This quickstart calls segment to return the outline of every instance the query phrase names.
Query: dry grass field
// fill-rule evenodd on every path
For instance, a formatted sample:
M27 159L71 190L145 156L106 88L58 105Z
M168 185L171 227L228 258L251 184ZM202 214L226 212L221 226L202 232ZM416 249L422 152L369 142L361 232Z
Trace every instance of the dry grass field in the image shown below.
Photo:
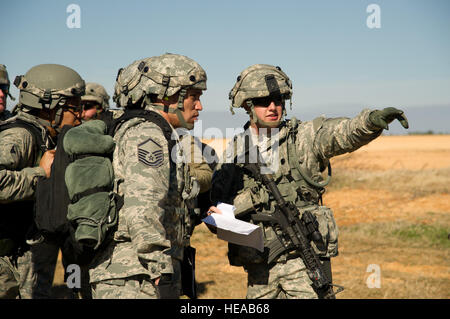
M383 136L353 153L342 155L332 159L333 178L324 196L324 204L332 208L339 227L339 256L332 260L334 282L346 288L337 298L429 298L450 299L450 135L445 135ZM203 224L194 231L191 245L197 249L196 272L200 290L199 298L245 298L247 277L241 268L229 266L226 255L227 243L216 238ZM371 288L374 267L379 270L380 286ZM224 144L220 141L204 141L221 153ZM62 271L59 263L55 278L55 285L61 284Z

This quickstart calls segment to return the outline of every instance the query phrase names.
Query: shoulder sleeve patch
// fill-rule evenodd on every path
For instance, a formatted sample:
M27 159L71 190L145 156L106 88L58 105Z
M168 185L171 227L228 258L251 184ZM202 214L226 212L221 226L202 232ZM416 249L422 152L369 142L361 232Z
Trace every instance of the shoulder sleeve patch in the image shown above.
M138 161L144 165L149 167L160 168L164 162L164 154L163 147L158 143L151 138L150 138L138 145Z

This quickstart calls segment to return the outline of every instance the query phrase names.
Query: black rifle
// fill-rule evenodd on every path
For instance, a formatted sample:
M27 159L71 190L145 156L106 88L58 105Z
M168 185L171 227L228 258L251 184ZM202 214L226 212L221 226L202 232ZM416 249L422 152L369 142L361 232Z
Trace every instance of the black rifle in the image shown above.
M279 225L286 238L291 244L289 246L296 250L300 255L307 269L308 275L312 282L312 286L320 298L327 299L335 299L336 293L342 291L344 287L336 286L340 289L334 293L333 289L333 284L326 274L321 263L310 242L312 239L314 242L323 241L318 239L320 235L317 231L317 227L309 223L305 222L304 218L300 219L300 212L294 204L285 201L275 182L270 174L261 174L260 170L261 168L257 163L245 164L245 168L250 171L255 178L264 184L275 199L277 203L276 209L274 213L265 217L264 220ZM257 214L261 221L262 214Z

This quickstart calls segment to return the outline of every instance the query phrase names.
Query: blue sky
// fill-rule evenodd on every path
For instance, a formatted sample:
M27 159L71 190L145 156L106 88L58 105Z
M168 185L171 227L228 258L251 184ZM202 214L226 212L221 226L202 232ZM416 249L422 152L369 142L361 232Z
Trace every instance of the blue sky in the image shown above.
M11 78L24 73L34 65L44 63L58 63L73 67L86 81L102 83L111 95L117 70L140 58L171 52L189 56L201 64L208 74L208 89L203 98L205 110L226 111L229 105L227 96L237 76L245 67L257 63L279 65L292 79L294 87L294 110L316 111L322 113L332 110L368 107L401 106L405 108L431 106L450 106L450 0L408 0L286 1L282 0L236 1L145 1L23 0L19 1L2 1L2 15L0 27L5 37L0 52L0 63L6 64ZM81 29L69 29L66 24L67 6L73 2L81 7ZM366 24L368 4L377 3L381 10L381 29L369 29ZM11 92L17 97L17 91L14 87ZM13 102L8 101L9 109Z

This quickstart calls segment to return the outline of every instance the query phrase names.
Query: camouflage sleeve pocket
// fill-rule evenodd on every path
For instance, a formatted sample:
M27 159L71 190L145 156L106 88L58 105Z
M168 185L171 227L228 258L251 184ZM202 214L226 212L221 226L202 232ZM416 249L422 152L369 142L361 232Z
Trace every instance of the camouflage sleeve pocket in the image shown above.
M316 218L318 222L319 226L319 231L322 236L322 239L326 246L326 250L320 250L312 241L312 245L317 254L322 257L334 257L338 255L338 237L339 231L331 209L325 206L319 206L311 212Z

